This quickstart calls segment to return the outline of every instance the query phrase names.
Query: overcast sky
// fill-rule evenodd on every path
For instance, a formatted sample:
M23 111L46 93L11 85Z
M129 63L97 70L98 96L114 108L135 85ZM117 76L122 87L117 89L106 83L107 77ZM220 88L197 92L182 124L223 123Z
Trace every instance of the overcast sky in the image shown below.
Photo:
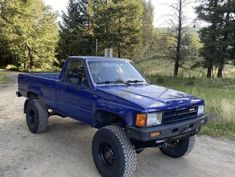
M155 8L154 15L155 13L154 24L157 27L163 27L168 26L167 23L167 14L171 13L172 11L172 9L168 6L165 4L170 4L177 0L152 0L152 2ZM44 0L46 4L51 6L53 9L54 10L59 12L60 14L62 10L65 11L67 6L68 0ZM190 22L192 24L194 19L196 18L196 15L193 8L195 5L196 4L192 3L190 5L189 4L185 10L185 14L189 20L189 24ZM191 0L193 1L195 0Z

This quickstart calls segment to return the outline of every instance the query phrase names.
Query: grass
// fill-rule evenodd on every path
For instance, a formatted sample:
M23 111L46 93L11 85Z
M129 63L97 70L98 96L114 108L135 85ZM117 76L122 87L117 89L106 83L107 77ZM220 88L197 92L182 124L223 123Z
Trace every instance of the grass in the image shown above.
M201 134L204 134L216 137L222 137L227 138L233 140L235 140L235 124L226 123L220 122L222 123L211 122L208 124L202 129Z
M7 82L8 80L5 73L4 72L0 72L0 84L3 84Z
M235 75L235 66L226 66L225 71L226 77L230 77L225 79L205 79L205 71L202 67L188 73L187 71L180 70L180 78L174 78L170 76L172 73L173 67L171 62L161 60L153 60L137 63L139 67L147 76L153 83L180 91L185 92L190 94L204 99L206 104L206 113L209 118L209 123L202 129L201 133L216 137L223 137L235 140L235 78L233 78Z
M235 80L231 79L227 79L223 80L214 79L210 80L211 79L189 78L179 78L165 77L157 75L151 75L147 77L153 82L153 83L181 91L204 99L206 103L206 112L209 117L209 124L202 129L202 133L218 137L223 137L230 138L235 140L235 84Z
M148 75L157 75L168 76L172 76L173 74L174 63L173 60L169 60L164 58L148 58L150 59L134 61L136 62L135 63L141 71L142 71ZM179 71L179 76L182 77L197 77L201 78L202 77L206 77L206 69L199 67L192 69L188 69L194 64L192 63L186 62L184 67L186 68L184 69L180 68ZM224 77L227 78L235 78L235 66L233 65L225 65L224 72ZM213 75L216 76L216 71L214 71Z

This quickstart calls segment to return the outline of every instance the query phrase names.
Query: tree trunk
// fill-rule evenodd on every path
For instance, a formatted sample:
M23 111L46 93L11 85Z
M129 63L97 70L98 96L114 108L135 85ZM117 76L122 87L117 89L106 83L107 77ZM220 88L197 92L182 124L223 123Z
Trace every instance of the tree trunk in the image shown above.
M178 75L179 67L179 63L181 59L181 48L182 32L182 0L180 0L179 3L179 12L178 10L179 14L178 24L177 39L176 55L175 61L174 76L175 77L179 76Z
M177 77L178 75L179 67L179 63L176 59L175 63L174 72L174 77Z
M33 58L31 53L29 51L29 60L30 60L29 64L29 68L32 69L34 65L33 62Z
M207 67L207 78L211 78L212 76L213 66L211 65Z
M223 52L222 55L222 57L219 64L219 67L217 75L218 78L222 78L223 74L223 71L225 63L226 57L225 59L226 55L226 49L228 45L225 45L222 52ZM232 1L228 0L227 5L227 11L228 9L226 16L225 22L225 26L227 26L229 22L230 18L230 10L229 10L231 6L231 2ZM226 43L228 39L228 31L225 30L224 34L224 38L223 39L224 43Z
M121 58L121 46L120 41L119 39L118 48L118 58ZM120 37L121 35L121 25L120 27L121 23L121 17L119 17L119 22L118 33ZM121 14L120 10L119 13L120 14Z
M33 61L33 57L32 48L28 45L27 41L25 44L28 51L29 63L29 69L32 69L34 65Z
M210 58L206 58L207 66L207 78L211 78L213 76L213 72L214 58L208 57ZM211 6L216 7L217 7L218 1L219 0L215 0L210 2L211 4ZM209 48L208 51L210 54L214 52L215 50L215 46L213 46ZM214 18L212 21L212 29L216 29L216 21ZM212 41L216 41L216 37L214 33L212 33L211 40Z
M118 58L121 58L121 54L119 50L118 53Z
M217 78L222 78L223 74L223 67L219 67L217 75Z
M224 57L223 55L220 61L219 66L219 67L217 75L217 78L222 78L223 76L223 72L225 60L225 56ZM223 54L224 55L225 55L226 49L224 47Z
M118 58L121 58L121 48L119 44L118 49Z

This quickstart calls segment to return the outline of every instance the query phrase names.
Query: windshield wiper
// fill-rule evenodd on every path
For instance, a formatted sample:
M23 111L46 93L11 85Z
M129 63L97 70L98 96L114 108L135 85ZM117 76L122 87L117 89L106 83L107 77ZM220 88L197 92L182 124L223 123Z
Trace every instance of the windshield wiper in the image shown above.
M117 83L121 83L126 85L131 86L131 84L122 80L118 80L114 82Z
M96 83L97 84L112 84L114 82L112 81L105 81Z
M97 83L95 84L120 84L118 83L124 84L130 86L131 84L127 82L121 80L117 80L115 81L105 81Z
M131 83L143 83L145 82L148 83L149 85L153 84L151 82L147 80L148 81L138 80L129 80L126 82Z
M145 81L141 80L128 80L127 83L143 83Z

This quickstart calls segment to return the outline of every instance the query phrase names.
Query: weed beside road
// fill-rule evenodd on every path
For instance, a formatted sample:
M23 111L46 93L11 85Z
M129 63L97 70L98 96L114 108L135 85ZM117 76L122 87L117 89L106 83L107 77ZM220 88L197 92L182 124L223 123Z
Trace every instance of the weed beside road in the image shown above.
M8 80L5 73L4 72L0 72L0 84L3 84L7 82Z

